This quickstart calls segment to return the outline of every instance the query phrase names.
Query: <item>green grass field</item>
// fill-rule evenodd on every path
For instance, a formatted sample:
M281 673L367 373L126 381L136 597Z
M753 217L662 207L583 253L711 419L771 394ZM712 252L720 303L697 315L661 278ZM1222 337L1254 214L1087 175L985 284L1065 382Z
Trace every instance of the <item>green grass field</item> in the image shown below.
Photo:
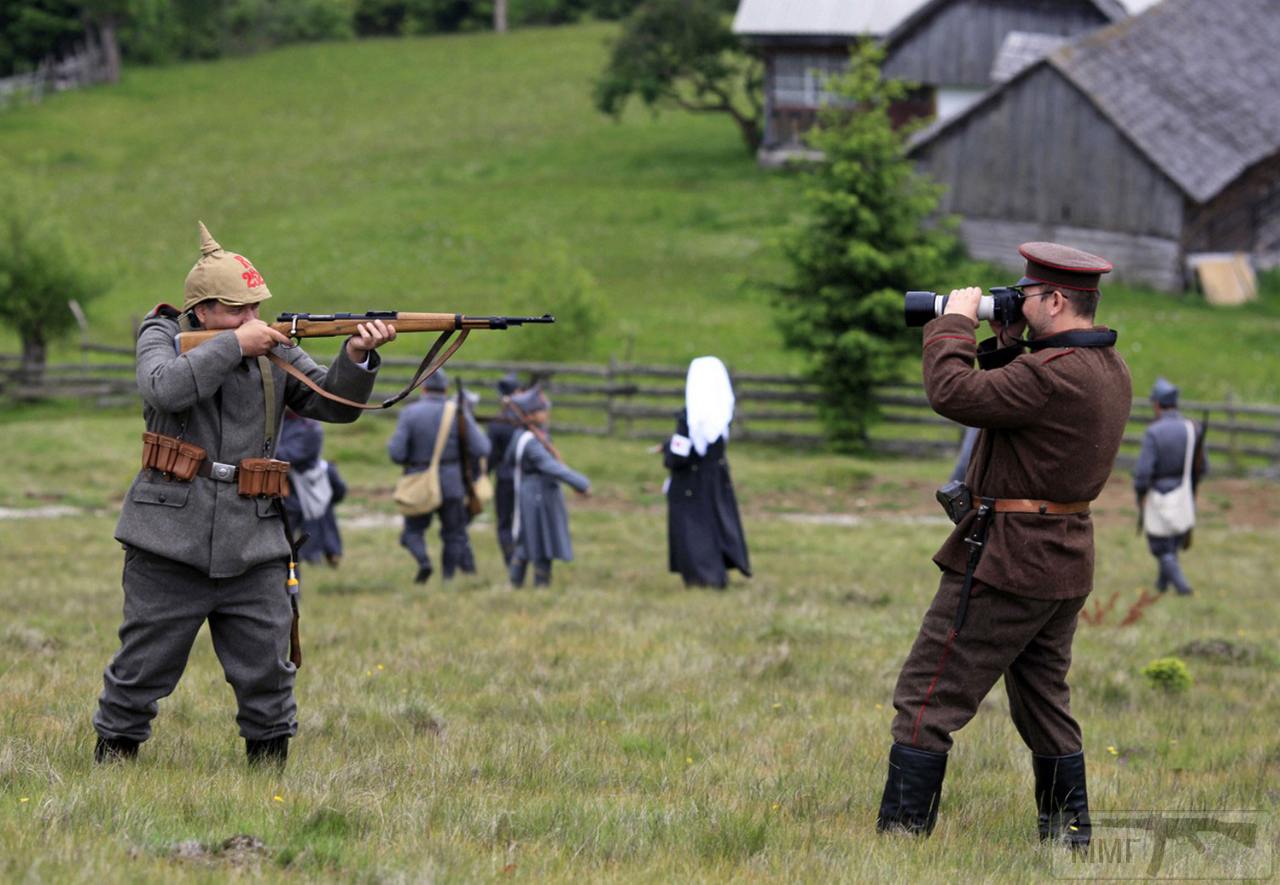
M723 593L686 591L666 572L662 469L641 443L562 437L565 458L596 480L595 497L569 503L578 562L557 569L553 590L508 591L487 514L472 530L481 574L448 588L414 586L388 495L395 473L381 457L390 424L372 420L330 429L327 448L354 489L341 509L348 555L340 568L304 570L304 665L298 684L301 731L284 775L246 772L230 692L203 633L175 696L162 702L154 736L134 767L93 768L91 715L120 614L120 550L110 537L119 498L134 469L140 420L129 412L9 417L0 427L8 462L0 507L27 509L28 519L0 518L0 546L11 574L0 603L0 878L8 881L215 881L237 873L268 881L590 880L595 881L1016 881L1047 877L1065 861L1035 843L1029 763L998 688L956 742L937 833L926 843L876 837L873 820L883 779L893 681L937 580L929 556L946 532L930 493L950 465L795 454L742 445L730 451L756 575ZM1259 809L1274 836L1280 769L1277 626L1271 577L1280 566L1274 542L1280 511L1271 486L1224 478L1206 483L1196 547L1183 559L1197 596L1163 599L1132 627L1117 625L1152 578L1153 562L1133 532L1130 496L1120 475L1098 503L1098 603L1119 596L1102 626L1080 626L1072 675L1075 711L1085 728L1093 809ZM1140 667L1193 641L1220 641L1209 656L1183 654L1196 681L1187 694L1168 698L1143 683Z
M595 480L593 499L569 501L578 562L558 567L552 591L508 591L487 515L473 529L480 577L417 588L388 496L396 475L383 454L391 423L373 418L330 430L326 450L353 488L341 511L348 554L339 570L305 569L299 737L284 775L245 771L232 698L205 635L135 767L93 768L91 716L120 618L120 549L110 537L121 497L137 467L138 411L94 410L59 403L0 410L0 552L11 574L0 600L0 881L209 882L240 876L270 881L1023 881L1059 872L1062 857L1035 844L1030 766L998 689L956 741L938 830L929 842L876 838L873 828L889 742L892 685L938 577L928 558L948 530L931 496L951 465L736 446L730 452L756 575L723 594L685 591L666 570L663 470L644 442L560 437L566 459ZM94 341L127 344L133 320L158 301L175 301L196 254L196 218L257 263L275 294L271 311L393 308L484 313L556 310L533 291L570 265L593 276L605 302L594 343L563 339L561 359L680 363L708 351L747 371L798 370L799 356L782 351L763 284L786 273L777 240L798 207L799 179L758 171L727 121L633 111L617 125L590 109L589 81L603 63L609 26L590 25L506 34L301 46L245 59L128 72L120 86L52 97L39 107L0 112L0 178L75 232L114 283L91 311ZM1118 626L1154 575L1122 474L1097 503L1097 604L1117 600L1101 626L1080 626L1072 675L1076 713L1084 725L1094 809L1261 810L1265 839L1276 837L1280 644L1274 597L1280 503L1273 484L1211 476L1202 489L1202 523L1184 564L1198 595L1159 601L1135 625ZM1191 398L1280 402L1280 290L1242 310L1212 310L1195 298L1110 287L1100 319L1117 327L1139 393L1163 372ZM1198 641L1188 693L1167 697L1143 682L1142 665ZM473 335L468 358L507 356L502 337ZM397 342L393 353L407 357L421 342Z
M157 302L179 300L182 280L197 256L196 219L203 219L224 245L251 255L276 295L269 310L429 309L489 313L557 310L554 293L573 269L591 274L603 301L594 342L562 337L558 356L568 361L621 359L678 364L710 351L737 369L768 371L800 369L801 356L782 351L766 286L787 274L778 239L801 208L799 178L758 170L728 120L672 112L656 118L635 107L618 125L590 107L590 81L603 65L612 25L588 25L511 33L298 46L253 57L165 68L127 70L121 85L53 96L40 106L0 112L0 179L75 233L113 286L91 310L93 340L126 344L134 321ZM1110 287L1099 319L1121 330L1120 346L1134 371L1135 389L1145 390L1160 372L1175 378L1189 398L1280 402L1280 367L1272 346L1280 328L1280 290L1246 309L1210 309L1199 299ZM507 355L503 336L476 336L465 352L476 359ZM13 352L17 340L0 333L0 351ZM394 346L404 356L422 345L409 341ZM979 283L1009 282L1002 272Z

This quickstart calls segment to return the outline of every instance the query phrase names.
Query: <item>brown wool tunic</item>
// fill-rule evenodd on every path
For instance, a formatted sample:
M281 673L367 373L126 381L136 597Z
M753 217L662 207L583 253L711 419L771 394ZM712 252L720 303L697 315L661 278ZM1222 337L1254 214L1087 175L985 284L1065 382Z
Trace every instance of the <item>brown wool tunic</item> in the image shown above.
M995 352L997 364L1010 354L1018 354L1002 366L982 370L975 367L978 348L972 321L961 315L943 315L924 326L923 371L926 394L936 413L980 430L965 480L976 496L1035 499L1066 503L1094 500L1110 475L1133 402L1129 370L1114 347L1059 347L1024 354L1017 347ZM1092 590L1094 559L1092 520L1087 513L1064 515L996 513L991 520L986 547L975 574L977 581L1010 594L1048 600L1059 600L1085 596ZM957 525L933 559L940 567L964 574L969 550L964 540L976 515L974 510Z

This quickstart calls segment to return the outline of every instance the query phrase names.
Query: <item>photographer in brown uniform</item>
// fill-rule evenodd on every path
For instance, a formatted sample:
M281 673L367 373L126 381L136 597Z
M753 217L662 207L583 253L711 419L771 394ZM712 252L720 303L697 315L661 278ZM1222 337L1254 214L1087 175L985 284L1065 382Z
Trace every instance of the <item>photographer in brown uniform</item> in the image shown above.
M1109 477L1131 407L1131 375L1114 346L1116 333L1094 324L1100 276L1112 268L1105 259L1055 243L1026 243L1018 250L1026 260L1025 276L1012 286L1022 317L992 324L996 337L978 344L975 335L981 291L973 287L950 292L943 314L924 326L923 375L929 403L941 416L981 429L965 477L972 504L933 559L944 574L897 682L888 775L876 827L927 835L935 824L952 734L970 721L982 700L1003 675L1014 724L1032 753L1040 839L1063 838L1075 847L1088 844L1090 833L1081 731L1070 711L1067 675L1078 614L1093 586L1094 546L1089 506Z

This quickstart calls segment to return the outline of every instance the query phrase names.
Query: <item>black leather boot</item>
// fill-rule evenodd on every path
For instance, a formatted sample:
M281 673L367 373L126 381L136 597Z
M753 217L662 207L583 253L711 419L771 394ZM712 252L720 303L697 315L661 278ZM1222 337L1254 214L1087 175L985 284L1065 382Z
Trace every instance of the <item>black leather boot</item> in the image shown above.
M98 736L94 752L94 761L98 764L136 759L140 742L124 738L106 738Z
M282 768L287 761L289 736L283 735L277 737L261 740L245 739L247 759L251 766L268 765L274 765Z
M890 752L888 775L877 820L878 832L895 831L927 836L932 832L936 821L947 760L947 754L918 749L895 743Z
M1072 849L1084 849L1090 844L1091 826L1088 808L1084 753L1079 752L1065 756L1049 756L1033 755L1033 766L1035 781L1035 794L1038 811L1039 840L1065 841Z

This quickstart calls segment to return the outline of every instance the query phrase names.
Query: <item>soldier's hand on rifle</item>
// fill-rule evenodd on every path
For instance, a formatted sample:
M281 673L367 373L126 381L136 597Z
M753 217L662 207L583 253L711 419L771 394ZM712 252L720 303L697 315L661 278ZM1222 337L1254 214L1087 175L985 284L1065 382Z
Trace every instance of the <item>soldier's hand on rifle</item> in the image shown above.
M944 314L957 314L967 316L972 322L974 327L978 327L978 308L982 290L978 287L969 287L962 289L952 290L949 294Z
M237 339L243 356L248 357L255 357L265 355L274 347L281 344L290 345L290 339L285 335L261 320L254 318L246 321L235 329L234 333Z
M376 319L370 322L362 322L357 325L357 334L348 339L346 346L348 356L353 362L360 364L366 360L369 352L390 341L396 340L396 331L394 326L390 326L380 319Z

